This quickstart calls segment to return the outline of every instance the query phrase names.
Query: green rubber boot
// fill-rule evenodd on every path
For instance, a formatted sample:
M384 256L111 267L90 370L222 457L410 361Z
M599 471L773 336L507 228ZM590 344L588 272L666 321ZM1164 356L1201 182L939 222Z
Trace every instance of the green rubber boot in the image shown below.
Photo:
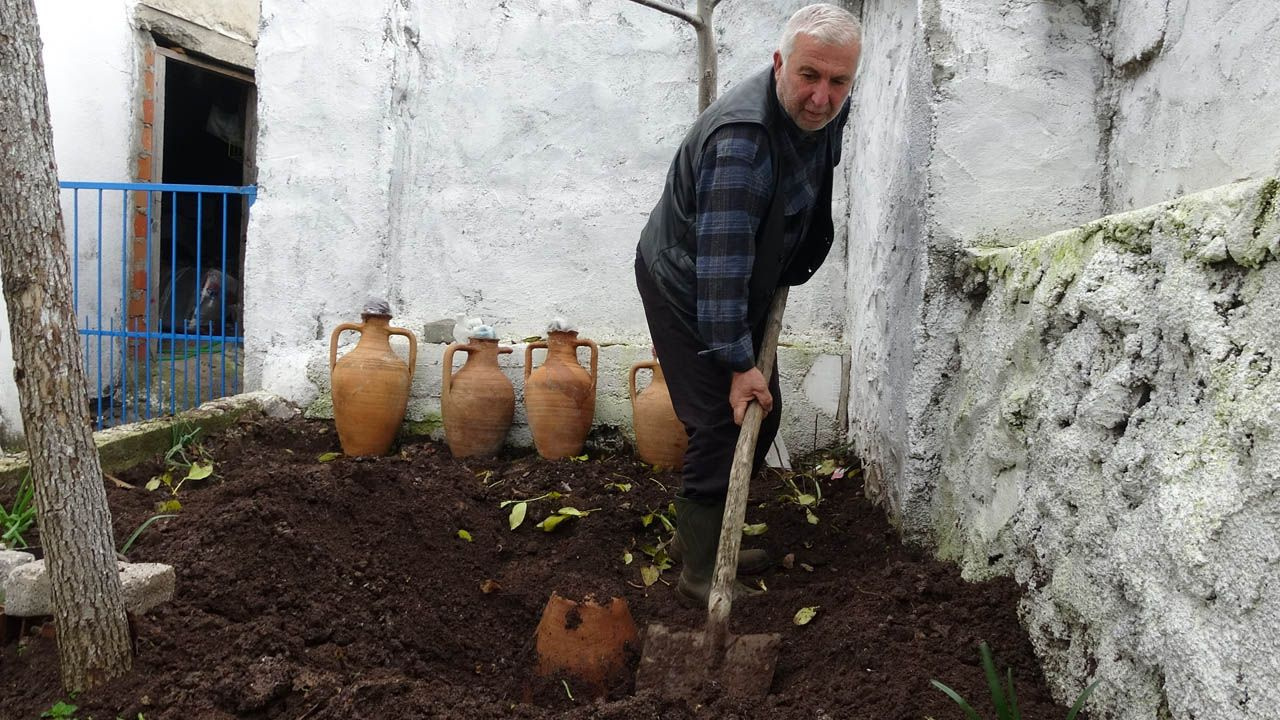
M677 534L681 543L682 571L675 590L678 598L687 606L706 609L714 571L724 507L724 502L701 503L677 497L676 501L677 507ZM735 580L733 587L734 601L763 593Z

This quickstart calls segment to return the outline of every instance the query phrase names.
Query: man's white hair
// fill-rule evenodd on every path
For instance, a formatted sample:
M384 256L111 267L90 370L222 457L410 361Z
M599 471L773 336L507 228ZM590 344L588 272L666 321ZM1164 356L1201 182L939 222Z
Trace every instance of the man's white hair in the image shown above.
M849 11L830 3L815 3L802 8L793 14L784 28L779 47L783 60L787 60L794 48L796 36L802 34L809 36L824 44L837 46L861 45L861 24Z

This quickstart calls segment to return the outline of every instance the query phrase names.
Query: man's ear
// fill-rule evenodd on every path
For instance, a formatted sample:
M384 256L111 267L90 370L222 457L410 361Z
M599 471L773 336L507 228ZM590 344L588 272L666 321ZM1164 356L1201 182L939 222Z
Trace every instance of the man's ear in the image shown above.
M779 49L774 51L773 58L773 65L775 76L777 75L781 68L782 64L782 57Z

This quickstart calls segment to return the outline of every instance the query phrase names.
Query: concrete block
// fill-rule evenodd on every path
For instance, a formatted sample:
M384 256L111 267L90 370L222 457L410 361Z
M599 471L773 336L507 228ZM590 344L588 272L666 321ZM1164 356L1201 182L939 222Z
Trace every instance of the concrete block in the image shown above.
M155 563L128 563L118 562L126 609L130 614L142 614L172 598L175 587L175 573L172 566ZM10 616L27 617L51 615L52 609L50 584L44 560L21 564L10 572L4 583L5 603L5 614Z
M12 570L17 567L34 561L35 557L30 553L20 551L8 550L0 550L0 603L4 602L4 581Z

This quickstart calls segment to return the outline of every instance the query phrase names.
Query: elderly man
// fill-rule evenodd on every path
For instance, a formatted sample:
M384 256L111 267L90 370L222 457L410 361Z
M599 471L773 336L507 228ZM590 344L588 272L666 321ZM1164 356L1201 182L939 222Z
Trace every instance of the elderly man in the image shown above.
M656 352L662 363L676 413L689 433L681 490L677 496L677 530L670 553L683 564L677 594L687 604L706 607L738 427L752 398L766 411L755 458L758 469L778 429L781 407L776 368L768 380L755 367L770 303L777 288L805 283L825 259L834 236L831 209L833 167L839 162L843 129L849 113L848 99L861 52L861 27L849 11L821 2L798 10L786 24L771 66L737 84L703 112L683 140L670 167L662 194L640 237L636 262L637 283ZM739 574L763 572L771 563L763 550L743 550L739 557Z

